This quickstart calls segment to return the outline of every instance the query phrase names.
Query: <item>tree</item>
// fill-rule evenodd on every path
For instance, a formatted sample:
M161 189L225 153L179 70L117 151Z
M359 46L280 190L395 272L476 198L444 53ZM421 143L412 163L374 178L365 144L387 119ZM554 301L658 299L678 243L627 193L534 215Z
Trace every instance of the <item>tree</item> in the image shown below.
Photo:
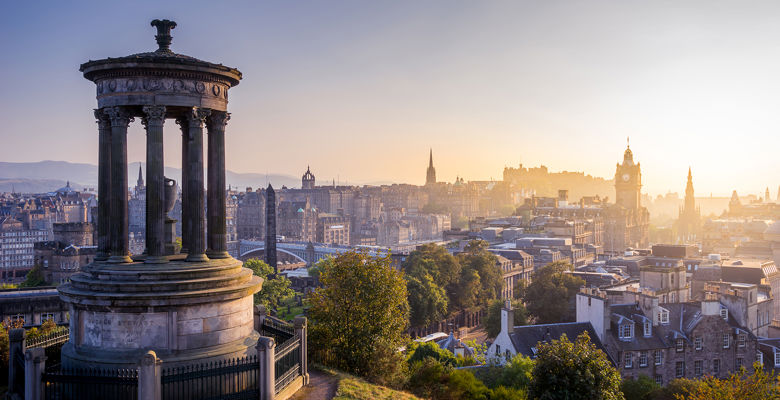
M504 301L496 299L489 304L485 318L485 328L487 333L487 337L491 338L495 338L500 331L501 325L501 310L504 306ZM527 310L521 301L512 301L512 305L514 317L514 326L526 325L528 323L527 318Z
M660 386L652 379L646 375L640 375L636 380L632 379L627 379L622 382L621 386L621 390L627 400L653 400L654 396L658 394L660 390Z
M487 250L489 244L482 240L471 240L465 247L463 252L458 254L458 261L460 262L463 272L468 274L471 271L475 271L479 277L480 284L477 299L477 304L484 304L499 297L504 283L501 269L497 265L497 257Z
M43 273L39 264L36 264L27 274L24 281L18 287L31 287L44 286L48 283L45 281Z
M461 266L456 257L449 253L446 248L435 244L424 244L414 251L412 251L403 263L403 268L407 275L416 276L420 277L422 273L429 273L437 285L445 289L448 293L453 290L458 283L461 270Z
M424 360L427 358L432 358L444 365L451 366L459 366L460 363L457 357L450 351L440 348L439 345L434 342L421 343L413 342L407 349L410 355L407 361L410 365Z
M412 326L427 326L432 323L439 321L445 317L447 312L448 303L445 291L434 282L430 274L424 272L421 277L411 276L407 276L407 281L408 301L411 313L410 318L410 322Z
M505 365L498 365L492 364L483 370L484 372L479 375L482 381L489 387L493 389L500 387L506 387L524 391L528 390L532 377L532 373L535 364L534 360L521 354L516 354Z
M739 372L730 374L728 378L724 379L720 379L710 376L703 379L691 390L689 396L676 395L678 400L703 400L707 399L742 400L780 399L780 376L776 376L774 372L765 372L760 363L755 363L753 367L754 371L752 374L748 373L747 368L741 367Z
M261 291L255 294L254 303L263 305L269 310L274 310L278 307L282 300L296 294L290 287L291 283L288 278L282 275L273 276L274 271L273 268L263 261L255 258L247 260L243 266L253 271L254 275L259 276L264 279Z
M378 383L391 383L399 377L403 361L401 354L397 350L407 341L404 332L408 324L409 311L406 283L401 272L392 267L390 255L373 257L364 252L348 251L321 265L320 281L322 285L311 295L311 343L315 358L332 367L367 378Z
M585 399L592 400L624 400L623 394L620 390L621 377L619 373L611 364L604 353L591 342L586 331L572 343L564 334L559 340L539 344L529 392L531 398L546 400L564 399L571 400Z
M585 284L583 280L565 272L572 270L572 265L565 261L558 261L549 264L536 272L533 276L532 282L523 290L522 298L530 314L536 319L537 323L551 323L573 321L575 317L573 304L575 296L581 286Z

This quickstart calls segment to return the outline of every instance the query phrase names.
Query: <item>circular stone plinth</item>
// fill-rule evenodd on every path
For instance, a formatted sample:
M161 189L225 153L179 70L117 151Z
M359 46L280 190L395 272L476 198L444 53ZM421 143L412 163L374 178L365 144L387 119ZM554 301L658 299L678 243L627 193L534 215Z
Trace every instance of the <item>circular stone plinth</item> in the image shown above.
M87 367L119 368L135 365L148 350L154 350L167 366L219 360L253 354L258 335L254 330L253 297L262 287L262 279L241 266L241 262L232 258L199 262L173 260L164 264L145 264L141 262L114 264L99 262L91 264L72 277L70 282L59 287L60 296L70 307L70 340L63 349L62 362L65 367Z

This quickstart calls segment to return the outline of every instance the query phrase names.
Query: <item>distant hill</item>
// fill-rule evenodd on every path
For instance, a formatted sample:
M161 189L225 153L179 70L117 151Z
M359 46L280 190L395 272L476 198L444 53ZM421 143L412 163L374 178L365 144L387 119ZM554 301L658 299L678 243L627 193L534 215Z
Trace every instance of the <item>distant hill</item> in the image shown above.
M53 191L65 185L67 181L71 181L71 186L78 189L97 186L97 166L92 164L78 163L73 163L62 161L42 161L22 163L0 162L0 191L9 191L13 189L18 192L31 193L40 193ZM244 190L248 187L256 188L264 187L270 182L273 186L278 188L282 186L293 187L300 187L300 179L287 175L276 174L238 173L226 170L226 178L229 185L240 190ZM138 162L128 164L129 186L134 186L138 176ZM165 175L179 182L181 178L181 170L177 168L165 167ZM145 178L145 164L141 163Z

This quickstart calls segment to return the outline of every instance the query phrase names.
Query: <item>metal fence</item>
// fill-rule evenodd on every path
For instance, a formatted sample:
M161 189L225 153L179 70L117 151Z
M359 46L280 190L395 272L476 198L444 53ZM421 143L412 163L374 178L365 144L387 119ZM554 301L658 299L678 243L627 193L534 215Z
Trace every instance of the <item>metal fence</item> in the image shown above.
M276 343L280 344L285 342L295 335L294 327L290 324L277 318L269 316L265 316L263 320L261 332L263 336L273 337Z
M47 369L42 375L43 399L48 400L108 399L113 400L138 400L138 372L134 369L118 369L114 370L90 369L61 370L56 367Z
M48 361L50 361L50 365L55 367L58 365L61 358L61 351L63 346L69 339L69 327L61 327L46 334L31 339L27 341L26 349L37 348L44 348L45 354Z
M301 357L301 340L300 336L296 334L280 345L276 347L275 352L274 366L275 378L275 392L278 393L286 387L291 382L296 378L301 375L301 367L300 363Z
M162 377L162 400L208 400L227 399L234 400L255 399L259 398L259 367L256 355L243 358L204 364L168 368L163 370Z

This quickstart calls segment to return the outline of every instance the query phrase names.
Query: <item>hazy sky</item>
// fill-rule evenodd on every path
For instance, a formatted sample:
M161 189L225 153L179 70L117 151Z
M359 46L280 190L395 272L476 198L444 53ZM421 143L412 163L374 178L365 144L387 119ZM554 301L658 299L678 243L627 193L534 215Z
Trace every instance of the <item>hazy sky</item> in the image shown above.
M231 91L227 146L227 168L239 172L301 174L309 163L320 181L335 178L352 183L384 181L423 183L429 147L433 147L438 178L452 182L457 174L468 180L500 179L504 166L545 164L552 170L574 170L611 178L629 135L636 159L642 163L645 189L652 194L684 190L688 165L692 167L697 194L763 193L765 186L776 196L780 175L780 2L658 1L310 1L212 2L13 2L4 4L0 16L0 71L5 80L0 95L0 161L60 160L97 163L97 128L91 113L96 104L94 85L77 72L80 62L156 49L151 18L176 19L172 49L176 52L240 68L245 79ZM180 164L180 137L173 123L166 125L166 165ZM140 121L131 126L129 161L144 160L145 141Z

